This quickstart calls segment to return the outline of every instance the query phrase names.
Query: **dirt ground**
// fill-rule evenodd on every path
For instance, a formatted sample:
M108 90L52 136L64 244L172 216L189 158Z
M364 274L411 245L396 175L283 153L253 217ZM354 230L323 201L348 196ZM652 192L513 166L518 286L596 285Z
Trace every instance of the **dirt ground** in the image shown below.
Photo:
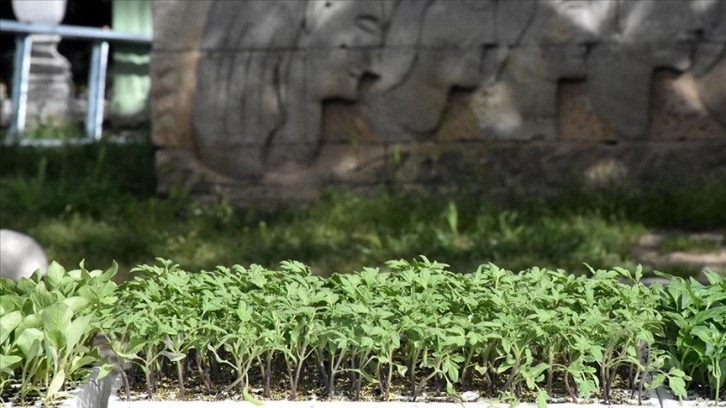
M635 255L642 264L650 266L657 270L666 271L676 269L695 271L700 281L704 278L702 271L710 270L726 276L726 233L720 231L695 233L686 231L668 230L656 230L644 234L639 240L634 250ZM674 241L681 245L673 245Z

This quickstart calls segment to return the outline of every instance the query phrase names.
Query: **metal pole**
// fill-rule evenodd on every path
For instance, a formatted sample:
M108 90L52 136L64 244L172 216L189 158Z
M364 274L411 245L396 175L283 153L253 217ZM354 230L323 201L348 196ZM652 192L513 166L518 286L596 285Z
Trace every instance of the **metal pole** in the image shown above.
M48 34L59 35L65 38L87 39L95 41L93 45L92 58L88 82L89 89L88 102L88 109L86 121L86 140L100 140L102 132L106 74L108 62L109 45L107 41L115 41L136 44L146 44L151 45L152 36L139 34L120 32L112 30L90 27L61 25L29 24L11 20L0 19L1 34L11 34L16 36L16 48L12 88L12 101L14 117L11 124L9 142L16 135L21 135L25 131L30 68L31 62L32 34Z
M29 24L6 19L0 19L0 27L2 27L2 33L41 34L46 34L59 35L67 39L72 38L92 40L115 41L146 44L151 44L152 39L151 35L140 34L121 32L102 28L66 25Z
M29 76L31 60L32 40L31 35L28 34L16 37L16 49L14 59L14 70L12 88L12 103L14 116L10 131L11 136L21 135L25 130L27 103L29 84Z
M105 41L98 41L93 43L90 72L88 82L88 107L86 123L86 137L96 140L101 140L104 110L105 85L109 47L109 43Z

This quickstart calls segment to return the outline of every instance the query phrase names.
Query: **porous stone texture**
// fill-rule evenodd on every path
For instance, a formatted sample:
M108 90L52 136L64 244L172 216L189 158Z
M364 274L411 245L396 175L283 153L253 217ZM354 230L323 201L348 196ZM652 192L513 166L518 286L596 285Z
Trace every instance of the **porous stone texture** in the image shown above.
M707 0L518 0L369 0L160 0L153 2L155 40L152 55L152 100L159 186L162 193L179 184L203 196L225 196L241 203L314 199L326 186L342 186L363 191L387 185L448 191L472 187L493 194L513 192L546 194L574 181L608 183L618 179L638 188L657 182L726 173L726 2Z

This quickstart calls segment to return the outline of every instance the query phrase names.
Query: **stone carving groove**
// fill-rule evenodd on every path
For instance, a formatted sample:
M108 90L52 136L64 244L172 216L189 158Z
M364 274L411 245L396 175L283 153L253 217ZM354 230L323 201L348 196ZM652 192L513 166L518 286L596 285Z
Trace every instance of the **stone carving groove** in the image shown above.
M585 174L589 156L592 163L613 152L600 142L617 143L622 164L635 179L643 172L682 174L672 163L685 163L700 173L726 169L726 3L712 0L372 0L161 0L154 2L155 43L152 61L154 129L161 190L178 182L202 192L227 194L241 200L305 196L332 182L362 187L391 182L406 184L448 183L472 178L462 173L502 172L482 178L493 182L491 189L524 188L538 179L536 171L530 180L515 175L522 164L501 162L489 155L510 150L504 157L529 157L512 151L521 148L543 155L542 178L568 180L574 175L555 172L570 168L574 174ZM629 151L670 160L653 159L660 167L649 170L642 167L642 157L622 153ZM424 162L445 178L434 178L418 165ZM481 157L460 154L462 140ZM689 144L683 150L668 144L673 140ZM706 155L697 164L691 155Z
M231 171L237 177L260 177L267 170L299 164L308 165L315 156L320 145L320 126L322 115L322 101L331 98L353 100L357 98L359 81L365 73L371 71L373 59L370 48L381 45L381 5L375 2L352 1L320 2L291 1L275 2L239 2L232 6L227 2L215 2L209 11L202 41L203 56L197 68L197 94L194 107L193 127L195 146L200 157L221 172Z

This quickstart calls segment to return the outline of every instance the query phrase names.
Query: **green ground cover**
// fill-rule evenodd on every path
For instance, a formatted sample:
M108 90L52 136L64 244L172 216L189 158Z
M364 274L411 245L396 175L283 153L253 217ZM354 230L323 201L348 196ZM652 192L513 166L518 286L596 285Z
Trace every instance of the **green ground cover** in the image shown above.
M76 265L83 258L89 267L103 267L115 259L120 265L119 279L125 279L131 266L152 262L157 257L167 257L190 269L210 269L219 264L260 264L271 268L284 259L296 259L311 266L314 274L326 275L400 258L411 259L421 254L446 261L455 268L472 271L477 265L491 261L502 267L515 270L536 266L565 269L578 274L586 271L584 262L596 268L633 267L639 262L631 251L641 233L651 228L724 231L726 223L726 178L711 176L698 183L674 183L655 186L645 193L623 187L595 190L574 186L556 197L541 199L515 197L495 202L475 194L445 197L400 192L393 187L383 187L376 197L365 197L340 191L327 192L318 203L268 211L253 208L241 210L224 201L210 204L196 203L185 191L176 188L167 198L155 195L153 147L143 142L124 145L106 144L54 148L0 147L0 225L32 234L47 250L50 257L65 265ZM681 267L679 273L695 273Z

